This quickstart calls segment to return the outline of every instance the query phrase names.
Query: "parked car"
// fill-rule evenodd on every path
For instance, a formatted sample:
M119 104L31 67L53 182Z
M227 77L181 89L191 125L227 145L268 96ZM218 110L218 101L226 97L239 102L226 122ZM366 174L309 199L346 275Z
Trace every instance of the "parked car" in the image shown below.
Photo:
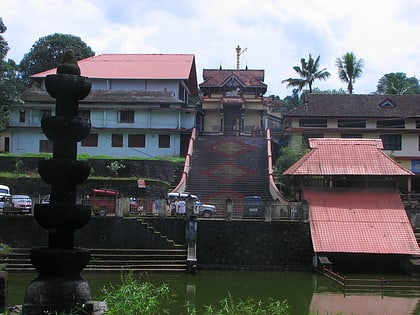
M4 202L3 209L3 213L8 214L31 214L32 212L32 200L29 196L25 195L13 195L11 196L6 198Z
M175 202L176 200L181 201L186 201L189 196L194 199L194 205L195 203L194 210L195 214L196 214L203 217L211 217L215 215L217 210L216 211L216 206L212 205L206 204L201 203L200 199L195 195L186 192L182 193L168 193L168 197L171 207L171 214L175 214L176 213L175 206Z
M262 198L259 196L247 196L244 199L243 217L263 217L264 213L264 206Z
M10 188L8 186L4 185L0 185L0 211L2 211L3 210L4 202L7 197L10 197Z

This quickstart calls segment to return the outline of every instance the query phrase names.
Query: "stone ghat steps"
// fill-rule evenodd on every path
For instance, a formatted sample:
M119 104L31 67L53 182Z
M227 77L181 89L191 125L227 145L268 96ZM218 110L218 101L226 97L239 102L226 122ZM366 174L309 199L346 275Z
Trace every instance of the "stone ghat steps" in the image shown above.
M185 247L184 249L96 249L90 249L91 255L91 259L88 265L83 271L92 272L119 272L123 271L144 272L186 272L186 267L187 251ZM30 261L30 249L26 248L14 248L13 253L6 258L0 259L0 264L6 264L6 271L13 272L36 272Z

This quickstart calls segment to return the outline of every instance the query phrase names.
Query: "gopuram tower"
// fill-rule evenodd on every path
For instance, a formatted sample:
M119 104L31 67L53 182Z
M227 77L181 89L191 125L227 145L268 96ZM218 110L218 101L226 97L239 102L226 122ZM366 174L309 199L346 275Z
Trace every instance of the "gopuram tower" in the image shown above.
M32 248L31 253L31 262L39 273L38 277L31 282L27 289L23 306L23 315L46 314L92 314L88 301L91 299L90 287L85 279L81 278L80 273L88 264L90 257L90 251L74 247L74 236L75 230L80 229L88 223L91 214L90 207L76 204L76 186L81 184L88 178L90 171L89 163L82 161L77 161L77 143L88 136L90 129L90 121L77 116L79 100L84 99L90 92L91 84L86 77L80 76L80 71L73 53L69 51L65 55L62 62L57 69L57 74L47 76L45 80L46 90L56 101L55 116L41 118L41 127L47 138L53 142L53 159L41 160L38 165L39 174L44 181L51 186L50 204L36 204L34 210L34 216L38 224L48 232L48 247L42 248Z

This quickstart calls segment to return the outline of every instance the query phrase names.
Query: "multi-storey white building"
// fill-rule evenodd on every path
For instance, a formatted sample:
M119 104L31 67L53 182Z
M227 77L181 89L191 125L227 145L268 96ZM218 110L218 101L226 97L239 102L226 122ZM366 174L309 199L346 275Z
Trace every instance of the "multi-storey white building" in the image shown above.
M196 113L194 101L198 100L198 90L194 55L190 54L107 54L87 58L78 62L82 76L88 77L92 83L92 89L89 95L79 103L79 116L90 119L92 128L89 136L78 144L78 153L93 156L101 155L123 157L155 157L184 155L183 149L196 122ZM40 89L27 89L22 96L25 104L12 106L10 114L8 144L8 151L15 154L51 152L53 146L41 131L41 118L46 115L54 115L55 100L49 96L45 89L44 82L46 75L55 74L56 68L47 71L33 75L32 78L40 83Z
M284 120L286 127L286 132L292 140L314 138L359 138L382 139L384 152L391 156L403 166L417 175L413 179L413 187L420 188L420 95L358 95L330 94L305 94L305 104L286 114Z

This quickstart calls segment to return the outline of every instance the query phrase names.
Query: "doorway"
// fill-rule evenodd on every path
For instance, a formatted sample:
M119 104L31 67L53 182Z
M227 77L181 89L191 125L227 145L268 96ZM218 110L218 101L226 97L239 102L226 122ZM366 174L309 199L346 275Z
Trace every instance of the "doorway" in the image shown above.
M224 135L231 136L235 135L241 131L241 109L242 105L231 105L225 104L224 107L224 125L223 127Z

